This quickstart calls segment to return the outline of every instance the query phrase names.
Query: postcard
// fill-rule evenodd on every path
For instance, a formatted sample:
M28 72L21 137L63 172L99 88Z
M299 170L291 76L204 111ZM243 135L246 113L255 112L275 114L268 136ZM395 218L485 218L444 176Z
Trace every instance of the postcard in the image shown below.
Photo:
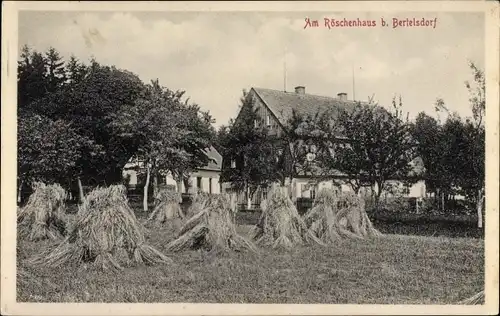
M1 310L4 315L352 315L494 314L498 313L499 159L499 4L495 1L434 1L120 2L76 2L8 1L3 3L2 36L2 229Z

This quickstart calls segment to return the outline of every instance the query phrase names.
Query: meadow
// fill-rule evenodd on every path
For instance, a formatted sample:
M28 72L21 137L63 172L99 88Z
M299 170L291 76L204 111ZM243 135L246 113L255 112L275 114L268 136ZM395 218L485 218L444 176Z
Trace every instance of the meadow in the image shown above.
M263 248L256 254L249 252L214 253L189 250L178 253L167 253L164 246L175 237L174 229L167 227L149 227L146 237L149 243L172 258L175 263L162 265L127 267L122 271L114 273L88 269L85 265L77 267L65 266L57 269L37 266L29 266L26 260L52 242L48 241L34 242L18 239L18 266L17 297L20 302L130 302L251 303L315 303L338 304L452 304L471 296L484 289L484 240L476 238L453 238L388 234L373 240L356 240L347 239L334 246L301 246L288 251L280 251ZM244 214L237 218L237 231L247 237L251 226L249 216ZM142 211L135 209L136 216L143 221L146 215Z

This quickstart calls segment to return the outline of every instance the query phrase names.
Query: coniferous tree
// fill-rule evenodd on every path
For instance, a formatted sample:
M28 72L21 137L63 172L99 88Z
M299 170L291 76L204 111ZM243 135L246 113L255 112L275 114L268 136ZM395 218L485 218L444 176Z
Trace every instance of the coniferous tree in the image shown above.
M57 50L52 47L46 52L45 57L47 65L47 90L49 93L53 93L57 91L62 88L66 80L65 65L64 61Z

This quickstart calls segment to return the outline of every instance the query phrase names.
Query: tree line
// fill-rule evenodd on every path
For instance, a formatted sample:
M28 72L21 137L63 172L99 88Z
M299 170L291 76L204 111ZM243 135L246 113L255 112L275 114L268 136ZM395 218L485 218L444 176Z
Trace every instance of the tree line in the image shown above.
M336 180L332 175L339 172L344 175L354 192L358 193L362 187L370 187L376 206L383 191L390 189L390 180L398 179L408 186L419 180L425 180L427 193L443 201L457 195L463 195L470 204L475 206L478 216L478 225L482 226L482 212L484 204L485 136L484 120L485 108L485 88L484 73L474 63L469 62L473 80L464 84L469 93L469 101L473 116L464 118L448 110L443 99L435 101L436 111L448 116L441 121L421 111L413 122L402 112L402 99L393 98L391 110L385 109L372 102L358 103L351 109L334 109L311 115L301 115L294 111L291 117L283 125L283 134L269 133L269 127L264 124L256 126L253 122L263 122L252 100L244 90L241 100L241 110L237 120L231 120L228 125L219 127L217 147L225 159L221 177L223 182L231 182L236 190L245 190L250 198L258 188L276 182L286 185L295 177L302 175L312 176L315 180ZM415 164L419 162L423 165L420 169Z
M191 171L209 163L205 151L212 143L216 134L212 124L214 120L209 113L201 110L198 104L189 102L184 91L173 91L161 85L157 79L145 84L136 74L129 71L102 64L92 58L86 63L72 56L66 61L54 47L40 53L25 45L21 51L18 67L18 186L20 194L22 189L35 181L51 183L57 182L68 188L78 187L79 196L83 197L82 182L97 185L108 185L123 182L122 172L124 167L133 157L142 162L147 171L147 179L145 187L145 209L147 209L147 190L151 182L155 191L161 172L170 171L179 183L186 180Z
M484 127L485 99L484 73L473 63L469 64L474 80L465 83L473 115L467 119L447 110L444 100L436 100L436 110L449 115L442 121L421 112L413 122L403 115L401 98L393 100L391 111L371 103L359 103L350 111L337 109L305 116L295 112L284 125L284 133L277 135L270 133L264 123L256 128L254 122L260 119L251 101L245 94L241 99L241 112L237 121L233 120L215 132L211 115L185 97L185 91L174 91L162 86L157 79L145 84L135 73L99 63L93 57L86 63L71 55L66 61L54 47L40 53L25 46L21 51L18 68L18 192L35 181L56 182L68 188L77 188L81 199L83 194L82 183L106 185L123 182L123 167L134 157L143 163L146 177L144 209L150 184L156 190L159 177L170 171L178 183L189 187L189 173L209 162L204 150L213 144L224 157L221 181L232 182L235 187L252 195L259 187L275 182L286 184L299 174L311 175L318 179L331 179L332 172L338 171L347 176L350 185L356 193L363 187L377 188L371 191L377 204L383 191L388 189L389 180L396 179L409 183L418 178L425 179L428 192L444 200L459 193L476 205L480 217L484 201L485 131ZM424 169L421 174L412 174L417 156L423 163Z

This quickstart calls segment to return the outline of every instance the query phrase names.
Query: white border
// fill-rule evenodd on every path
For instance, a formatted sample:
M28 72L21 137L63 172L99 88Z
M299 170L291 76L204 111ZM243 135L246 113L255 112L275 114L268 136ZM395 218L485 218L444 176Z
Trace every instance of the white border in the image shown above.
M498 270L499 202L499 57L500 53L499 46L499 5L497 1L413 1L390 2L366 1L323 2L129 2L2 2L2 104L1 127L1 208L1 314L10 315L162 315L170 314L183 315L282 315L301 314L330 315L348 314L419 315L429 314L440 315L452 314L457 315L475 315L494 314L498 312L499 300L498 292L499 276ZM484 12L486 16L485 28L486 58L487 113L486 118L486 187L485 262L486 304L481 306L431 305L362 305L280 304L134 304L16 303L15 279L16 273L15 231L16 227L16 137L17 129L16 106L17 48L18 10L55 11L288 11L359 11L360 6L363 11L413 11Z

